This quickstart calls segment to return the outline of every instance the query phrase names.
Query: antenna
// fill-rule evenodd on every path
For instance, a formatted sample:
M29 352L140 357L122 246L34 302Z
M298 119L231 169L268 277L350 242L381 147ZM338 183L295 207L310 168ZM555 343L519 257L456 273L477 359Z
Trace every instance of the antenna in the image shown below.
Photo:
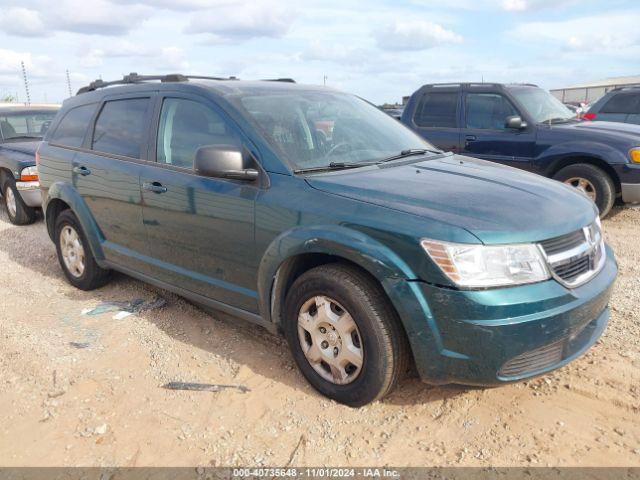
M69 70L67 68L66 73L66 79L68 90L69 95L70 97L73 95L72 92L70 78Z
M21 66L23 78L25 89L27 101L27 105L30 105L30 97L29 86L27 77L26 70L24 63L24 61L21 61Z

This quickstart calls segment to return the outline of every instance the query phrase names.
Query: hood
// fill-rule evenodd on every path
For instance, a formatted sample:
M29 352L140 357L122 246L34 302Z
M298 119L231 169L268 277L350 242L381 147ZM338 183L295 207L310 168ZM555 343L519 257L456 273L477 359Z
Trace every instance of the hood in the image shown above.
M575 231L593 222L596 216L594 203L570 187L543 177L494 163L456 155L447 156L410 164L367 167L312 176L307 178L309 185L321 191L416 215L425 219L446 223L466 230L487 244L532 242L551 238Z
M28 141L15 141L17 142L7 141L1 144L0 145L0 149L33 155L35 156L35 154L42 140L34 140L36 139Z
M616 138L622 140L626 140L632 143L640 144L640 125L615 122L595 121L581 121L562 124L554 124L551 128L566 131L570 131L574 134L581 134L593 138L594 135L602 137Z

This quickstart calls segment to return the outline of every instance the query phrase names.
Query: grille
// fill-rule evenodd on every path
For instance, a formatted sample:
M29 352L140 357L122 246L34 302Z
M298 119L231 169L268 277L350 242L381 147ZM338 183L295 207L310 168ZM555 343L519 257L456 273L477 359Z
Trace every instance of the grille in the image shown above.
M498 374L503 377L516 377L545 369L554 365L563 359L563 352L565 343L565 339L556 342L525 353L513 358L502 366Z
M549 255L553 255L579 246L586 241L583 230L578 230L578 231L552 239L540 242L548 256Z
M565 281L570 282L574 280L585 273L589 272L590 268L590 260L588 256L584 256L574 261L567 264L555 267L554 272L561 278Z
M547 262L554 278L567 287L574 288L588 281L599 272L604 265L605 257L605 249L600 226L598 220L591 225L575 232L548 240L539 243L545 254Z

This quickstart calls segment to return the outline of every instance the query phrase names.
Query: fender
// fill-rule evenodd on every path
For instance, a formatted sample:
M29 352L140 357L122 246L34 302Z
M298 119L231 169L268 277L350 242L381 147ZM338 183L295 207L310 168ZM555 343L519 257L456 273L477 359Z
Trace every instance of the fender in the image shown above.
M287 260L301 254L317 253L341 257L358 265L384 284L386 279L417 279L411 267L389 248L362 232L341 225L317 225L296 227L281 234L272 241L262 258L258 273L258 282L259 304L261 315L269 321L278 323L278 317L272 296L277 275Z
M105 259L101 244L105 239L85 201L71 184L60 181L52 184L49 188L43 208L43 212L45 212L45 221L48 225L47 213L50 202L55 199L62 200L71 207L71 209L78 219L88 241L93 254L99 266L105 267ZM53 232L49 231L50 235L53 239Z
M539 170L549 175L555 172L556 166L564 159L572 157L576 157L595 158L609 165L618 164L624 164L628 163L626 156L618 149L604 143L593 141L570 141L557 144L550 147L546 150L534 160L534 165L538 164Z

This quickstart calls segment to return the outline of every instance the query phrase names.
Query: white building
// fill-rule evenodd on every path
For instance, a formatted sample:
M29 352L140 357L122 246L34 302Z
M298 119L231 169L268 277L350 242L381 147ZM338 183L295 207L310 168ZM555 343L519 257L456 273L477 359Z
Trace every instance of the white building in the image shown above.
M640 76L626 76L624 77L615 77L598 81L575 85L563 88L550 90L553 95L564 103L572 103L579 102L592 103L614 88L635 85L640 86Z

